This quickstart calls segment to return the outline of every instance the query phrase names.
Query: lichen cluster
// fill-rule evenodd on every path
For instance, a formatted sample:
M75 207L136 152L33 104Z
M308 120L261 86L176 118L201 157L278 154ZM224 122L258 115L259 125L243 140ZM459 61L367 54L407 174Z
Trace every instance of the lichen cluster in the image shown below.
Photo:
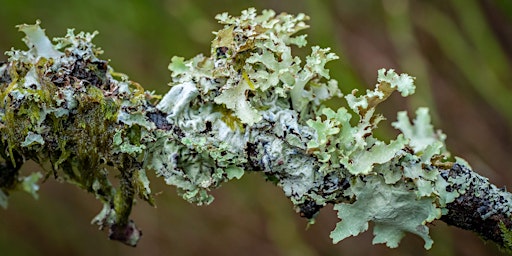
M18 178L18 168L27 159L35 160L46 168L45 176L52 176L73 183L97 196L104 204L104 209L93 221L110 228L111 237L132 245L136 244L140 234L128 217L136 195L152 204L151 192L146 172L153 171L170 185L177 187L179 194L187 201L201 205L211 203L213 199L209 192L228 180L241 178L246 171L262 172L268 180L276 183L292 201L298 212L312 223L318 211L328 203L335 205L340 221L331 233L334 243L365 231L370 221L374 223L374 242L396 247L407 231L425 239L425 249L433 245L426 225L447 212L446 205L465 192L460 188L450 190L448 182L465 182L442 177L441 172L454 164L445 148L445 135L433 129L427 108L418 109L414 120L410 122L406 112L400 112L393 126L401 132L395 139L386 142L373 136L373 132L384 118L376 112L376 107L396 90L404 97L414 93L413 78L405 74L399 75L392 70L379 70L375 89L360 95L355 91L343 97L336 81L331 79L325 65L338 57L327 49L313 46L305 60L293 55L295 48L306 46L306 35L295 35L306 27L307 15L275 14L272 10L257 14L255 9L247 9L238 17L222 14L216 17L224 27L216 33L209 56L199 55L189 60L179 57L173 57L169 68L172 73L171 88L162 98L144 90L125 75L114 72L107 62L96 57L102 52L90 42L95 34L69 32L64 38L57 38L53 44L38 25L21 25L29 51L14 50L8 51L9 61L0 65L0 113L1 155L5 161L0 167L0 204L6 206L8 191L20 189L35 193L39 174ZM348 108L331 109L323 104L327 99L346 99ZM112 186L110 172L119 180L119 187Z
M151 128L151 124L143 114L154 94L146 92L137 84L129 81L125 75L115 73L105 61L97 58L102 51L91 43L95 33L80 33L75 35L70 29L65 37L54 39L54 45L45 35L38 22L34 25L22 25L18 28L27 35L24 40L30 50L8 50L9 61L0 65L0 112L1 154L4 160L2 174L9 171L14 177L18 177L18 170L23 162L30 159L40 164L45 170L44 176L51 176L72 183L93 194L104 203L104 210L95 220L101 227L106 226L111 229L111 236L116 236L116 230L124 228L134 229L133 224L128 220L135 194L151 202L151 197L140 152L144 149L143 130ZM9 182L2 181L0 192L0 203L6 207L9 190L21 189L34 193L38 188L36 182L43 174L35 173L27 177L19 177ZM121 185L116 189L109 180L109 176L117 176ZM136 230L132 237L135 241L123 241L129 244L134 244L140 235Z
M212 44L211 57L200 55L187 61L176 56L170 65L173 79L170 90L156 108L167 114L168 122L180 128L184 135L182 140L195 152L201 152L201 158L195 158L196 164L217 162L217 166L202 164L209 167L193 171L195 176L214 177L223 166L237 169L240 174L249 167L264 173L268 179L276 182L304 216L312 220L320 208L333 202L341 220L331 235L335 242L367 230L369 220L375 223L375 241L395 248L406 231L417 234L425 239L427 249L432 243L425 224L441 216L441 210L447 200L439 201L445 194L436 189L438 171L434 168L423 168L444 159L444 135L433 131L426 109L419 110L417 119L411 125L404 112L394 125L404 133L388 143L373 137L373 131L384 118L375 113L375 107L397 89L404 97L414 92L413 78L407 75L398 75L392 70L379 70L376 89L356 97L356 92L345 96L350 110L345 108L333 110L321 104L326 100L342 96L335 81L330 79L325 63L338 58L327 49L314 46L304 62L292 53L292 46L306 46L305 35L293 36L297 32L305 28L306 15L295 16L265 11L259 16L252 8L237 17L222 14L216 17L225 28L217 32ZM173 178L174 174L160 169L159 174ZM227 151L227 157L218 157L218 149Z
M175 150L163 150L161 154L172 151L176 164L166 166L151 166L170 183L184 190L185 199L207 204L212 198L205 193L225 180L234 177L240 178L244 172L256 167L278 180L287 195L299 200L315 182L315 161L312 156L303 157L308 141L315 138L314 129L303 123L315 113L323 100L340 94L335 80L325 80L330 77L324 66L326 62L338 58L328 50L314 46L304 65L300 58L292 55L291 45L302 46L306 44L305 35L292 37L297 32L307 27L304 22L308 17L304 15L293 16L286 14L277 15L272 11L265 11L258 16L254 9L248 9L239 17L232 17L225 13L216 17L225 28L217 32L212 44L211 57L199 55L187 61L179 57L174 57L169 67L172 72L172 87L156 108L167 114L167 121L181 130L183 136L170 143Z

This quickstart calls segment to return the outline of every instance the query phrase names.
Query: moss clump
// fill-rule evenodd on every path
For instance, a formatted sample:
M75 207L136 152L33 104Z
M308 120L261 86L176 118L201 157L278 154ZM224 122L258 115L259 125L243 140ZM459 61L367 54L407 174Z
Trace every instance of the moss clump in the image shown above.
M502 248L504 250L508 253L512 253L512 230L508 229L504 223L502 222L500 222L499 227L502 234L503 243Z

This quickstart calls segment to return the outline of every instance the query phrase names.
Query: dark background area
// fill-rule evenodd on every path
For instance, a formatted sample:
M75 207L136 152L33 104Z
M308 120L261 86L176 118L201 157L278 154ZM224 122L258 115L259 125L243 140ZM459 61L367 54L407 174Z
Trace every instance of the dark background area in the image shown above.
M18 1L0 0L0 53L13 47L25 49L15 25L40 20L49 37L64 37L67 28L74 28L78 31L100 31L94 42L105 51L104 56L117 71L125 73L148 89L164 94L171 76L166 67L174 55L190 58L200 53L209 54L209 45L214 36L210 32L221 28L214 19L215 14L227 11L235 16L248 7L294 13L304 12L311 17L308 44L331 48L342 58L327 66L345 94L356 88L374 88L378 68L393 68L416 77L417 94L405 99L395 94L377 110L389 118L378 133L385 138L392 138L396 133L389 124L396 119L396 112L405 109L412 113L419 106L429 106L436 127L448 134L447 145L453 154L464 158L480 173L499 186L510 186L512 181L512 3L508 0L448 0L414 1L403 0L359 1L338 0L324 1L312 0L272 1L138 0L116 1L97 0L81 1L22 0ZM166 186L159 178L151 177L153 191L158 192L156 209L141 201L134 208L133 218L145 234L136 249L109 240L89 222L101 209L101 205L90 195L68 184L59 183L51 179L41 185L39 201L24 193L13 193L7 210L0 209L0 255L502 255L493 244L484 242L474 234L437 222L431 226L431 234L435 242L431 251L424 251L421 238L408 234L398 249L391 250L382 245L371 245L371 231L333 245L328 235L338 221L330 206L320 212L316 224L306 229L306 222L293 211L291 204L281 191L256 174L246 174L242 180L231 182L214 192L216 199L210 206L200 207L188 204L176 195L174 188ZM40 170L38 166L30 163L25 166L26 171Z

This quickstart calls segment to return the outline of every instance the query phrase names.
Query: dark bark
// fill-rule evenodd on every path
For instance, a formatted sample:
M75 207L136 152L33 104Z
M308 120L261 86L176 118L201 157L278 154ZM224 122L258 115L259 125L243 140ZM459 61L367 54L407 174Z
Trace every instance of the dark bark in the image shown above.
M475 232L486 240L490 240L505 248L510 249L509 241L506 241L506 232L512 229L511 211L512 199L512 195L504 189L499 189L485 178L472 171L468 168L459 164L455 164L451 169L443 171L441 175L451 186L451 188L460 191L462 187L465 187L466 192L455 199L455 201L447 204L448 213L442 216L440 219L450 225ZM461 178L467 182L464 185L453 181Z

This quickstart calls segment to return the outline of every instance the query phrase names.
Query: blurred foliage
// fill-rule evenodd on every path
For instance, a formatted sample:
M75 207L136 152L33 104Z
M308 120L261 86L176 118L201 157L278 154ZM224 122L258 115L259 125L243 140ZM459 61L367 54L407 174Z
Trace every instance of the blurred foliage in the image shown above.
M339 80L343 93L374 86L378 68L393 68L417 77L418 93L405 100L397 96L378 109L392 121L399 110L428 106L435 117L436 126L446 133L450 150L467 159L475 169L499 186L512 184L512 82L512 3L508 0L443 0L421 1L395 0L326 0L262 1L147 0L103 1L0 0L0 51L4 52L12 47L24 47L15 25L40 19L50 37L63 36L67 28L101 32L94 41L105 50L104 58L111 59L111 65L147 88L163 94L171 77L166 67L173 55L189 58L200 53L208 54L213 31L219 29L213 17L218 13L227 11L234 15L251 6L261 9L273 9L278 12L305 13L311 17L308 42L331 48L342 58L330 65L332 77ZM0 210L0 255L218 255L496 255L501 253L492 245L484 243L472 233L451 228L440 222L431 230L435 243L432 250L425 252L419 238L409 235L398 249L391 250L381 246L371 246L371 232L333 246L328 236L336 222L335 213L328 207L322 211L317 222L306 231L306 221L299 218L282 192L255 173L215 191L216 201L208 207L198 207L188 204L176 196L174 191L153 177L153 191L159 192L156 210L143 203L136 206L133 217L145 233L137 248L129 248L119 243L109 241L88 222L101 208L89 195L69 185L49 180L41 187L40 199L36 201L23 193L13 194L8 210ZM390 127L383 126L382 137L394 133ZM39 168L28 163L24 168Z

